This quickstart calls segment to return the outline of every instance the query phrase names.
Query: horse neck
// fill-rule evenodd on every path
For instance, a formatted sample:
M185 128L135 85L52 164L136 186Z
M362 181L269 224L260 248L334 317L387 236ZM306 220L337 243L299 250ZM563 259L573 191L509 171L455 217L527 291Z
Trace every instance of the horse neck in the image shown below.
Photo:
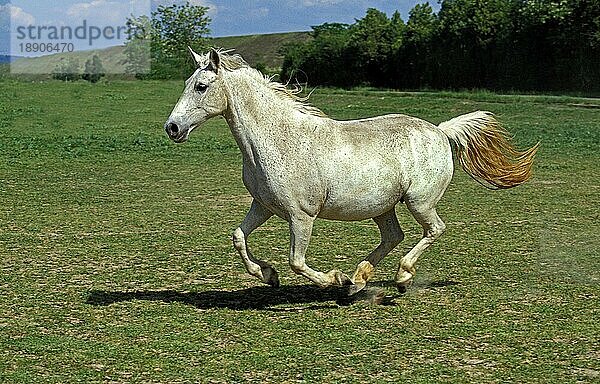
M277 140L294 134L301 130L303 122L308 117L295 109L292 102L280 96L265 82L255 78L242 69L226 73L226 88L228 103L228 107L224 115L238 144L243 152L256 151L259 143L263 143L265 148L274 145Z

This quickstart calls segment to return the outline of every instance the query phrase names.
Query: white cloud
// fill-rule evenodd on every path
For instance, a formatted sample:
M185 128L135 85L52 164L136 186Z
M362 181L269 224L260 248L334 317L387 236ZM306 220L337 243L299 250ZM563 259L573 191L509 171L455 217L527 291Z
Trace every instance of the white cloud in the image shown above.
M302 6L308 7L321 6L329 6L336 5L344 1L345 0L302 0L301 2Z
M125 21L130 14L130 8L128 2L120 1L96 0L73 4L66 12L67 16L75 20L87 20L96 24L103 25L107 25L124 24Z
M214 5L207 1L203 0L191 0L189 1L191 5L199 6L203 6L208 7L214 6Z
M2 19L7 16L9 17L12 24L22 26L30 25L35 24L35 17L30 14L26 12L21 8L10 4L5 5L0 5L0 15L2 15Z
M270 11L269 8L265 7L258 7L260 8L255 8L250 10L248 15L250 19L258 19L265 18L269 15Z
M208 1L202 0L190 0L190 4L198 6L203 6L208 8L208 12L207 13L210 17L214 17L218 12L218 6Z
M128 2L129 8L128 12L128 16L132 15L137 16L145 15L150 16L151 9L152 4L152 0L124 0Z

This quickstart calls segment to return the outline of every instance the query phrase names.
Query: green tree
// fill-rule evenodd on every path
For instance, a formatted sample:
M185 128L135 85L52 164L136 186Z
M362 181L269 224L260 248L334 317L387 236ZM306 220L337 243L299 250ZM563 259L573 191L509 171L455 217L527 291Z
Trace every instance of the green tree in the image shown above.
M300 43L288 43L281 48L281 52L284 58L283 59L280 75L283 82L306 82L305 79L298 81L297 75L299 71L304 70L305 66L306 57L312 46L312 44L308 42L304 42Z
M395 17L394 23L388 18L386 14L374 8L367 9L365 16L350 27L350 47L356 62L356 70L358 75L367 80L367 82L373 85L385 85L389 74L390 60L395 47L400 40L401 30L403 23L398 23L399 15Z
M311 34L313 39L307 42L287 45L283 50L284 54L284 61L282 67L281 76L283 80L302 83L307 82L318 84L345 86L353 85L356 78L352 68L354 61L348 54L349 31L347 24L335 23L326 23L319 26L314 26Z
M391 25L390 26L392 34L393 43L392 50L398 50L402 47L405 31L405 24L399 12L395 11L390 20Z
M510 1L502 0L442 0L439 15L440 28L438 41L442 48L442 54L440 58L444 63L443 67L446 71L444 77L448 82L448 86L461 87L485 87L496 74L495 60L494 54L498 46L498 42L503 40L510 29L510 20L509 15Z
M208 39L210 19L207 14L208 8L191 4L187 2L182 5L175 4L166 6L161 5L152 13L150 18L144 16L127 20L130 32L127 48L129 67L131 71L147 68L148 44L151 67L149 76L155 78L185 78L193 68L194 64L188 54L187 47L191 46L200 51L208 48Z
M353 59L349 57L348 50L349 32L347 24L337 23L327 23L317 27L313 27L313 33L314 39L308 60L308 67L313 70L306 73L307 79L312 82L318 81L319 83L328 84L350 85L354 82L353 69Z
M138 78L150 77L151 65L152 23L150 17L144 15L137 18L129 18L126 24L128 31L128 40L125 49L125 53L127 57L126 64L126 72L134 75Z
M387 87L410 88L430 87L439 89L456 88L483 88L499 90L566 90L593 93L600 92L600 0L440 0L440 13L435 14L428 3L416 5L411 11L406 25L397 12L390 18L376 9L369 9L363 18L350 25L324 24L313 28L313 41L286 47L283 74L285 80L293 72L304 73L311 83L344 86L364 84Z
M513 14L515 19L514 38L518 55L522 63L521 73L527 73L528 77L522 81L530 88L542 90L557 89L566 89L590 91L600 89L600 19L600 2L589 0L554 0L550 1L530 0L514 0Z
M403 44L396 53L396 78L400 81L398 85L411 88L419 88L425 86L432 86L435 80L434 75L438 72L440 63L436 59L434 50L435 40L437 37L439 25L438 19L429 3L418 4L409 12L409 18L404 29L403 40Z
M62 58L55 68L52 77L55 79L65 81L75 81L81 78L80 71L80 67L78 59L66 57L68 58Z
M580 90L588 92L596 90L600 91L600 2L588 0L573 0L569 2L570 6L569 14L565 19L561 29L562 33L562 47L568 47L568 56L563 55L560 64L561 72L570 74L571 87ZM573 58L568 61L568 57ZM574 67L579 70L573 70Z
M104 68L98 55L94 54L93 56L86 61L84 68L84 72L82 76L83 79L92 83L95 83L99 81L101 77L105 76Z

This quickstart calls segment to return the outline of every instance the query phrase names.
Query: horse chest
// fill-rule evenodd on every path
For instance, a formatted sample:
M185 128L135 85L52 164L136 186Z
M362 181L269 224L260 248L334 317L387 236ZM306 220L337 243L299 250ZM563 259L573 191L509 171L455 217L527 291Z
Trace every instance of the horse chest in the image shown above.
M282 176L277 177L277 173L272 171L268 171L264 167L258 166L254 163L248 162L244 162L243 169L243 180L244 184L253 197L263 200L271 199L281 193L279 186L282 184Z
M323 202L326 193L320 182L318 175L312 167L302 167L297 164L276 162L268 164L261 162L245 160L243 164L243 180L244 184L252 196L272 211L282 217L286 217L288 212L295 207L300 207L307 210L316 212Z

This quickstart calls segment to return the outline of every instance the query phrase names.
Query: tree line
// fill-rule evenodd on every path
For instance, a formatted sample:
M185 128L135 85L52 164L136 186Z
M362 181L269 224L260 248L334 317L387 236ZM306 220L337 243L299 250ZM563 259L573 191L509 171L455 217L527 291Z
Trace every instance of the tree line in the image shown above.
M83 73L80 73L80 66L79 61L75 58L70 58L68 57L61 60L56 66L53 71L52 77L55 79L65 81L75 81L81 79L94 83L98 82L105 75L102 63L98 55L95 54L85 62Z
M352 24L328 23L313 27L311 41L287 45L283 50L284 58L281 76L284 81L295 80L316 84L347 87L365 85L369 86L408 89L434 88L440 89L481 88L495 90L600 92L600 0L440 0L440 11L436 13L428 3L415 5L405 23L397 11L390 17L375 8L368 9L365 16Z

